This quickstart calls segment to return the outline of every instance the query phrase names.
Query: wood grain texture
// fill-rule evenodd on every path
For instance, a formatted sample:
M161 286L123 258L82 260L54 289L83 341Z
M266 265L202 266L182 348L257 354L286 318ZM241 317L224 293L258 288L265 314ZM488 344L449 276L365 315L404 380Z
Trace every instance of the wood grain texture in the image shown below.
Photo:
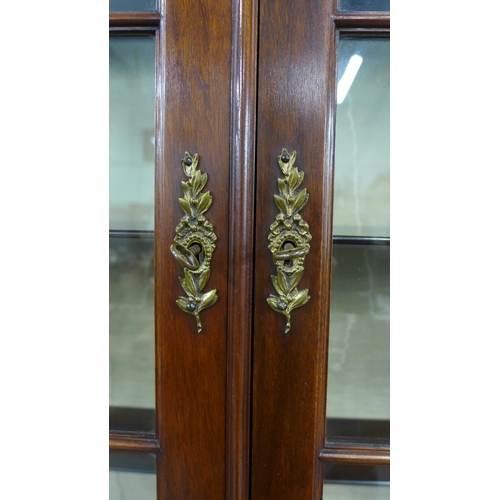
M322 488L322 465L318 458L324 443L325 423L326 360L329 312L330 266L332 245L333 143L333 118L334 30L332 1L280 1L262 0L260 7L257 166L258 172L255 265L253 407L252 440L252 500L266 500L270 498L293 500L320 500ZM270 280L275 268L268 247L269 228L278 210L274 203L278 177L282 176L276 160L282 148L297 152L296 166L306 174L301 187L308 189L309 201L300 214L309 224L312 237L310 252L305 261L301 287L308 288L311 299L306 305L293 311L291 332L284 335L286 317L271 310L265 298L274 291Z
M257 75L258 0L233 0L232 28L231 115L231 151L229 223L229 258L228 267L229 277L227 355L227 403L226 432L227 452L226 457L227 499L244 500L249 499L250 453L250 434L252 335L253 303L254 200Z
M226 485L225 461L226 445L226 367L228 228L228 187L230 154L231 0L172 0L163 5L158 57L162 64L158 69L158 84L157 128L161 136L157 151L155 240L157 368L157 434L162 450L158 455L158 499L224 500ZM213 203L207 214L217 236L216 246L211 262L211 275L206 286L217 289L218 300L216 304L203 312L203 331L197 335L195 318L179 309L175 301L183 292L178 280L183 271L168 250L175 235L175 228L183 214L177 198L182 197L181 181L186 179L180 163L185 151L200 154L199 169L209 175L206 189L213 195Z

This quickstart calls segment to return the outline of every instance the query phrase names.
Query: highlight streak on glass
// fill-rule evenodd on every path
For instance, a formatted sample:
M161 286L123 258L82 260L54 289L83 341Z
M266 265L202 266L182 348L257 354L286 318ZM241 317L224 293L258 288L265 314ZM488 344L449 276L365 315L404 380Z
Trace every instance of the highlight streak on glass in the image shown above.
M361 56L357 55L353 55L350 59L348 64L343 75L338 84L337 93L337 104L341 104L344 100L350 88L361 65L363 60Z

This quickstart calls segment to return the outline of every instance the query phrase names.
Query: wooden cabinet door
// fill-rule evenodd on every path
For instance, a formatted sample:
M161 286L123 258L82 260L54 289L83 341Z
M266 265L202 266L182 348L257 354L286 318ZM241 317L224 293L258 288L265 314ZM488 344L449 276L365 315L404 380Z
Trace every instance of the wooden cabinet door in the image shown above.
M149 1L147 10L140 1L133 3L136 11L110 12L110 35L133 36L152 34L156 39L155 218L154 234L156 373L156 407L144 420L155 423L153 432L136 417L145 413L132 410L111 412L122 416L123 425L111 424L110 441L113 467L121 469L128 456L127 468L136 463L136 469L156 471L157 499L200 499L249 498L250 456L250 399L253 280L254 204L258 2L254 0L191 1L161 0L156 3ZM182 164L185 152L199 155L199 170L209 177L206 186L214 200L206 214L217 238L211 261L209 288L217 291L217 302L200 315L204 329L198 334L195 318L178 308L175 300L186 294L178 280L184 273L169 249L176 235L176 228L185 213L179 203L186 177ZM157 461L147 460L152 452Z
M319 498L321 471L318 461L324 442L324 401L318 396L324 391L327 339L332 237L333 122L334 28L330 2L281 2L263 0L260 5L260 24L258 108L256 216L253 377L252 451L251 488L253 500L269 498L306 499ZM302 263L292 259L291 265L303 265L304 271L296 290L308 290L309 302L291 311L291 330L285 334L286 317L272 309L265 299L271 294L278 295L271 282L271 275L279 276L268 247L270 227L279 211L274 196L279 195L278 178L286 178L277 161L284 147L289 153L296 151L295 167L305 175L299 189L307 189L308 200L299 214L308 225L311 236L309 252ZM284 223L291 222L293 231L293 217L285 216Z
M343 36L364 37L388 37L389 13L341 13L333 1L290 1L260 0L258 104L254 303L251 495L252 500L279 499L298 500L322 498L324 470L334 465L338 479L363 480L371 470L372 479L388 478L389 450L387 436L353 435L348 438L340 436L326 443L326 400L333 240L332 224L334 193L336 82L339 39ZM276 245L275 251L290 249L290 255L303 244L309 251L305 257L290 258L283 264L272 258L269 246ZM296 301L300 305L289 313L290 328L287 333L287 311ZM367 242L361 237L350 242ZM339 467L347 467L346 471L337 472Z
M126 424L117 430L115 421L110 431L110 448L115 457L138 451L137 464L152 453L156 456L156 484L158 499L222 499L227 497L226 483L238 474L243 466L248 476L248 452L239 465L228 458L234 429L246 408L232 408L232 386L240 361L235 357L231 332L240 318L229 283L238 281L241 271L238 252L230 253L231 245L241 250L242 246L231 242L231 213L239 213L230 210L235 194L230 190L231 171L239 169L243 156L234 151L242 127L238 122L238 108L242 94L232 87L234 67L239 58L233 52L233 25L239 18L231 0L212 1L191 1L167 0L141 12L141 2L137 11L115 12L110 13L110 36L135 37L147 34L154 36L156 47L156 69L154 234L148 234L154 241L154 288L156 403L151 420L156 422L152 431L133 423L134 409L122 411ZM178 306L179 297L191 297L186 280L193 276L187 268L176 261L170 249L180 231L192 231L193 241L179 243L184 250L207 237L213 244L210 266L203 278L207 282L203 292L216 291L211 299L217 302L199 314L201 330L197 325L196 317ZM186 167L188 157L199 173L194 186ZM196 258L207 263L207 246ZM238 296L247 308L248 289ZM198 273L196 287L203 290Z

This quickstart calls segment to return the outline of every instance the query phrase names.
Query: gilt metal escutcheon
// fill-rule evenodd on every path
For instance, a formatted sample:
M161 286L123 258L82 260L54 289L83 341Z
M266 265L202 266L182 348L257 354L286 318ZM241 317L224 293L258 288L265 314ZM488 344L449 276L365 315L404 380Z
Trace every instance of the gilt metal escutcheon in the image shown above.
M195 316L198 334L203 330L199 314L202 310L214 305L218 298L216 289L205 293L201 293L210 278L210 263L215 246L216 237L212 225L203 214L209 209L212 204L213 199L209 191L202 193L208 179L208 175L197 170L199 155L186 152L181 162L184 172L188 178L187 182L181 181L184 197L179 199L179 203L185 214L176 228L176 235L170 249L175 259L180 263L184 270L184 277L179 278L180 283L187 296L180 296L176 301L177 305L184 311Z
M286 316L287 320L285 334L291 330L291 311L306 304L310 300L309 289L298 290L298 285L304 271L304 260L310 249L309 243L312 237L309 231L309 226L298 212L304 207L308 200L309 196L306 189L298 190L304 178L304 172L300 172L294 165L296 158L296 151L290 153L284 148L278 159L278 164L285 178L278 178L278 195L274 195L274 199L279 212L270 228L269 238L270 243L268 247L272 253L273 261L277 268L277 276L271 276L272 283L278 295L271 295L266 299L272 309Z

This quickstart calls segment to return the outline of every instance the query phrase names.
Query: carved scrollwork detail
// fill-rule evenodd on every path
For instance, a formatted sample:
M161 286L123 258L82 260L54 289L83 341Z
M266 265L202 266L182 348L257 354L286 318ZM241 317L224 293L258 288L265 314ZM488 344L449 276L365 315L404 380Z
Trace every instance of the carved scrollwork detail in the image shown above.
M209 209L212 204L213 199L209 191L202 193L208 179L208 175L197 170L199 155L185 152L184 158L181 162L184 172L188 178L187 182L181 181L184 197L179 199L179 203L185 214L176 228L176 235L170 248L174 257L184 269L184 277L179 277L180 283L187 296L180 296L176 301L177 305L184 311L195 316L198 334L203 330L199 314L202 310L214 305L218 298L216 289L205 293L201 293L210 278L210 263L217 239L212 225L203 214Z
M298 285L304 271L304 259L309 252L311 236L308 223L304 221L299 213L308 201L309 196L306 189L298 190L304 178L304 172L300 172L294 165L296 158L296 151L290 153L284 148L278 159L278 163L285 178L278 178L278 185L279 195L273 195L276 205L280 211L270 227L269 239L270 243L268 247L272 254L274 263L277 268L277 276L271 276L272 283L278 295L271 295L266 299L272 309L286 316L287 320L285 334L291 330L291 311L306 304L310 300L309 289L298 290Z

